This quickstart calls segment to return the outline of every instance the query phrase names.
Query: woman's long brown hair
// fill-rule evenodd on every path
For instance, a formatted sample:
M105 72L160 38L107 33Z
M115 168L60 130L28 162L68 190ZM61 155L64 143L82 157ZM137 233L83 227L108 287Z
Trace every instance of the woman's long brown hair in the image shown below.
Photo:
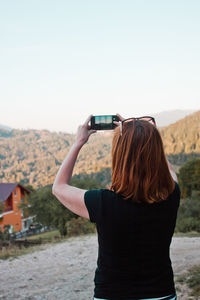
M122 195L126 199L131 199L136 202L143 202L152 203L161 201L166 199L169 194L173 191L175 183L169 171L168 164L164 152L162 140L158 130L155 126L148 122L143 120L136 120L123 123L123 132L121 137L119 127L115 129L112 146L112 182L111 189L116 193Z

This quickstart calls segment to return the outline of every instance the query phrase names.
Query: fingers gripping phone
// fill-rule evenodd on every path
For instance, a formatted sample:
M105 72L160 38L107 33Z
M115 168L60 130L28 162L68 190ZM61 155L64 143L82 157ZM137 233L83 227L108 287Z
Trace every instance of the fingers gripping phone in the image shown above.
M113 123L116 121L117 123L119 120L118 116L114 115L100 115L98 116L92 116L91 121L91 129L96 130L110 130L114 129L117 125Z

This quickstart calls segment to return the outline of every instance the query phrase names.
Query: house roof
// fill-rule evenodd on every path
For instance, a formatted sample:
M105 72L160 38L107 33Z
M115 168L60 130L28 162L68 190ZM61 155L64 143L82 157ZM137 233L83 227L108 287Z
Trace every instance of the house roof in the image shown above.
M20 184L16 183L0 183L0 202L4 202L10 195L15 188L15 187L19 185L21 188L28 192L30 192Z

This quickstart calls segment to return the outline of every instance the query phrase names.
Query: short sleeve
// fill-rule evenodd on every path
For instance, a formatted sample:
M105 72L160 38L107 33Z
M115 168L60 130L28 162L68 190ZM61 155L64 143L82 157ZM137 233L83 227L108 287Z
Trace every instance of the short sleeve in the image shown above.
M175 183L175 193L176 197L179 201L180 202L181 193L179 185L176 181Z
M90 219L91 222L96 223L97 223L100 217L102 209L102 191L100 190L89 190L85 192L84 198L85 204L88 210L89 215Z
M172 192L170 196L169 194L169 198L168 198L171 204L170 206L172 210L174 210L175 213L177 213L177 211L180 205L180 201L181 193L179 185L175 180L175 186L173 192Z

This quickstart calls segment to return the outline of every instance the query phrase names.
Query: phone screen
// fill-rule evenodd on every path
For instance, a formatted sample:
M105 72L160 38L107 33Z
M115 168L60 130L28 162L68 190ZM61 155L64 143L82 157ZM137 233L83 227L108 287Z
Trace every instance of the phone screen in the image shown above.
M117 126L112 122L117 121L119 121L119 118L115 115L101 115L99 116L93 116L91 119L91 129L100 130L111 130L115 128Z

